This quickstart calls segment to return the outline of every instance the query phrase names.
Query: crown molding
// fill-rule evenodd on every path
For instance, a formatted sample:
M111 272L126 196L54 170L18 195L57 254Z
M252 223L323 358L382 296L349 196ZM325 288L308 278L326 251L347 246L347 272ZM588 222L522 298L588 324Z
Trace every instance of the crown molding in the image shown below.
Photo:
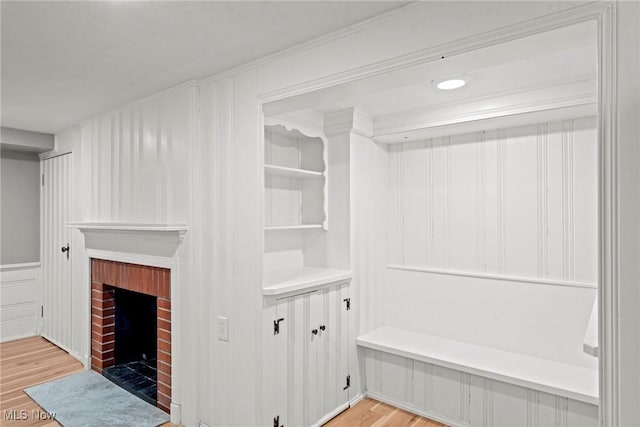
M447 127L474 123L472 131L492 127L505 127L501 123L511 126L529 123L539 120L545 121L554 120L554 114L544 114L544 112L566 110L557 116L565 119L597 114L597 92L593 82L580 82L582 83L543 87L532 90L506 93L499 96L485 97L468 102L422 109L376 117L373 139L383 143L404 142L442 134ZM452 128L449 132L460 133L465 128Z
M458 55L480 49L567 26L599 18L602 13L610 7L610 2L591 2L572 8L479 34L423 49L418 51L377 62L364 66L264 93L258 96L261 103L267 103L349 82L415 66L438 60L445 56Z

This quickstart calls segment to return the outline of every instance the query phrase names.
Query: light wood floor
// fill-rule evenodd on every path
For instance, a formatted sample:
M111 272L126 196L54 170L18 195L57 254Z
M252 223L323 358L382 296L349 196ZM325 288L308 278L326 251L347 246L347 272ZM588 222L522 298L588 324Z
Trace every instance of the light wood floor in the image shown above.
M45 413L30 397L23 392L24 388L56 379L83 370L82 364L65 352L40 337L36 337L0 344L0 404L1 414L0 425L39 426L60 426L57 422L49 420L40 420L36 415ZM19 418L23 413L27 418L23 420L7 420L7 411L15 410Z
M41 337L34 337L0 344L0 426L41 427L59 427L58 423L52 420L42 420L32 415L46 413L29 396L24 393L23 389L81 371L83 367L81 363L67 353ZM345 411L324 426L332 427L443 427L444 425L410 413L378 401L367 398L352 408ZM6 420L4 412L13 410L28 415L26 420ZM178 427L169 422L161 427Z
M84 369L81 363L67 353L41 337L34 337L0 344L0 426L39 427L57 427L61 425L53 420L42 420L37 418L39 414L46 415L45 411L23 391L23 389L69 375ZM25 419L15 420L8 420L5 414L14 409L19 418L23 414ZM179 427L168 422L161 427Z
M326 427L445 427L445 425L411 413L384 403L366 397L365 399L353 407L345 411L324 425Z

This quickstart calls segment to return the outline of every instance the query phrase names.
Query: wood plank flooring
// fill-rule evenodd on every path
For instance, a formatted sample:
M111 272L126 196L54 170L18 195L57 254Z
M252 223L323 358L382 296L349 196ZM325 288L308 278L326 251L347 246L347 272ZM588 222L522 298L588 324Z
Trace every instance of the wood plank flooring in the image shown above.
M343 412L339 415L328 422L324 427L445 427L445 425L411 413L384 403L366 397L365 399L353 407Z
M34 337L0 344L0 426L33 427L60 427L55 420L39 418L46 418L47 413L23 391L23 389L69 375L84 369L81 363L64 351L41 337ZM161 427L179 427L168 422ZM104 425L108 425L107 419Z
M44 426L48 427L59 426L57 422L46 418L46 412L22 391L25 388L59 378L83 370L82 364L67 353L40 337L36 337L0 344L0 426ZM12 414L19 419L10 420Z
M83 367L81 363L67 353L41 337L34 337L0 344L0 426L39 427L60 427L56 420L46 419L46 413L39 405L23 392L23 389L81 371ZM324 425L334 427L443 427L444 425L380 402L367 398L355 406L345 411ZM6 419L10 412L18 416L25 415L27 419L15 420ZM178 427L169 422L161 427Z

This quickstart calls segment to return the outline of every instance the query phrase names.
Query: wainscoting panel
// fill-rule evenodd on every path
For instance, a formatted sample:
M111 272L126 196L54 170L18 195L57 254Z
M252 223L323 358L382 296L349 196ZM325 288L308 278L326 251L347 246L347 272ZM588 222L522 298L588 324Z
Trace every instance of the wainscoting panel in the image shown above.
M360 349L363 353L364 359L366 387L369 396L450 425L504 427L525 426L529 427L552 426L556 427L591 426L598 426L598 406L590 404L450 369L414 360L369 349Z
M390 264L421 266L429 268L488 273L593 284L597 281L597 146L595 117L584 118L436 138L389 146L389 259Z
M37 321L39 317L40 273L40 263L35 263L20 264L0 266L0 342L37 335Z

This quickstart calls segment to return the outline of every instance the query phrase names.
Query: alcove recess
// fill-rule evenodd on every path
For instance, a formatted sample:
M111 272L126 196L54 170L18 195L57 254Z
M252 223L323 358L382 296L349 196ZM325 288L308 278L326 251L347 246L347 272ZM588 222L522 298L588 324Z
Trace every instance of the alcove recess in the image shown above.
M263 293L269 296L278 296L325 285L340 279L351 277L351 272L342 268L348 268L348 255L342 263L328 262L327 251L337 244L332 241L329 225L329 188L336 185L347 188L349 183L339 179L330 180L329 175L332 169L329 160L329 142L323 131L324 116L310 109L284 115L264 117L264 228L265 232ZM335 206L345 214L331 220L345 222L348 228L348 206ZM348 239L341 247L348 248ZM338 229L343 228L342 224L336 224Z

